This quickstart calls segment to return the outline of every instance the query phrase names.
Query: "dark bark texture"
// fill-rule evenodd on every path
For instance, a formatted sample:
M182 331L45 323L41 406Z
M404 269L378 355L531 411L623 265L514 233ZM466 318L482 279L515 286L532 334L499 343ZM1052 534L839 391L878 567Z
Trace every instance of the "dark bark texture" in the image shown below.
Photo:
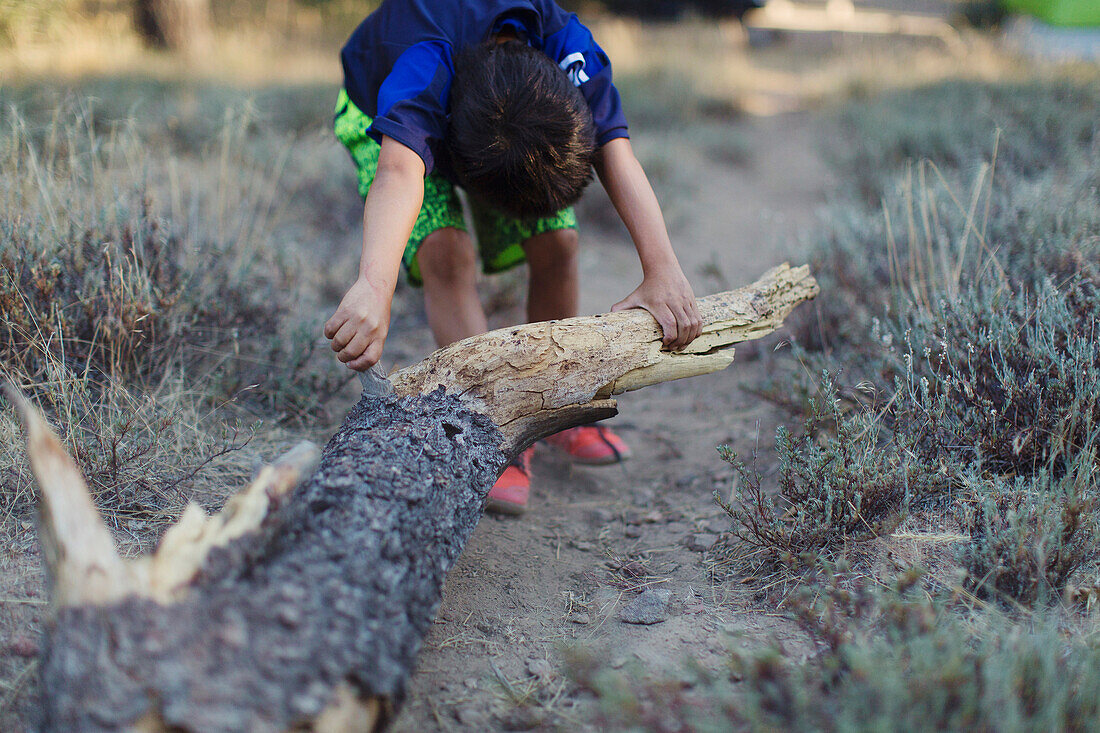
M170 607L133 599L109 607L64 607L50 625L42 661L43 729L58 731L104 731L126 729L151 708L158 711L166 724L188 731L282 731L318 715L340 683L347 680L361 692L399 704L422 640L439 604L444 578L481 518L484 496L506 463L499 431L487 417L473 413L441 391L414 398L363 398L325 448L316 474L296 490L259 532L212 553L185 600Z

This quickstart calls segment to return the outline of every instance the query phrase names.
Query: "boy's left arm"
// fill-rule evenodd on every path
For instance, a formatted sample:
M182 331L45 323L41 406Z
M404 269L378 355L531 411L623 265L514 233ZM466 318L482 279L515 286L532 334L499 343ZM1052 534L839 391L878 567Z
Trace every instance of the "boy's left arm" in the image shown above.
M630 295L612 307L612 311L640 307L650 312L662 327L665 346L680 350L701 334L702 324L692 289L679 264L672 247L657 199L640 164L635 156L628 138L616 138L602 145L595 168L602 184L627 228L635 245L643 271L643 281Z

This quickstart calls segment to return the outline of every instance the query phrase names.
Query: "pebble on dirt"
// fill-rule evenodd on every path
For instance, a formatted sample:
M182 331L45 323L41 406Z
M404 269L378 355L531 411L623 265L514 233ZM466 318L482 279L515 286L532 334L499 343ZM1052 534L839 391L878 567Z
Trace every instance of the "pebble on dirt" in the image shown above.
M697 552L703 552L709 550L714 547L720 537L716 534L712 533L695 533L688 536L685 542L688 549Z
M547 660L538 658L532 658L527 661L527 671L541 682L547 682L553 675L553 667Z
M671 598L671 590L663 588L649 588L635 598L622 609L619 614L619 619L625 623L650 625L663 622L669 618L669 605Z

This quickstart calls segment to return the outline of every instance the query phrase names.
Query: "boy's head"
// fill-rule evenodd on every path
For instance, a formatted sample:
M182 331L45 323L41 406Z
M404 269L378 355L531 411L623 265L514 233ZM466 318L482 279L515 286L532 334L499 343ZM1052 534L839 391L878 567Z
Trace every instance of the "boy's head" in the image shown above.
M568 77L548 56L522 43L490 41L465 50L457 57L451 93L451 117L446 140L455 175L470 193L506 213L525 218L548 216L576 202L590 179L595 152L595 131L589 106Z

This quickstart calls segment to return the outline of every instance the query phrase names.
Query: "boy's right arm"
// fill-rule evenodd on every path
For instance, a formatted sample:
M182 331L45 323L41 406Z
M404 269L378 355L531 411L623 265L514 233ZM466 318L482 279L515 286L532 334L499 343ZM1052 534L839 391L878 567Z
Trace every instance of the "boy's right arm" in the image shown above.
M391 303L399 272L402 255L423 202L425 167L420 155L398 142L384 135L375 178L371 185L364 207L364 238L358 278L344 296L336 312L325 324L324 332L339 360L352 369L364 371L379 361L388 331Z

